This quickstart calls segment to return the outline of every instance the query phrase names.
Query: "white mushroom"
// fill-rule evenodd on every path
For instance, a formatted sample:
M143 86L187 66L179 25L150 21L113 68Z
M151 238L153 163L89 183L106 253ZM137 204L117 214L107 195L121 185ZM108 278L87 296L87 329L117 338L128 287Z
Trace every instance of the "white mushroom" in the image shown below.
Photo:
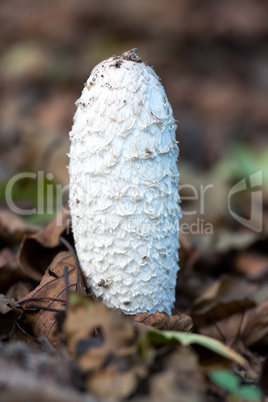
M108 307L117 308L128 314L163 312L170 314L175 298L176 277L178 269L178 238L180 214L178 188L179 175L177 167L178 147L175 136L176 125L173 116L172 110L163 87L153 69L143 62L137 53L137 48L118 56L114 56L98 64L93 70L77 103L77 109L70 137L71 141L69 170L70 176L70 205L76 250L87 285L98 299L104 302Z

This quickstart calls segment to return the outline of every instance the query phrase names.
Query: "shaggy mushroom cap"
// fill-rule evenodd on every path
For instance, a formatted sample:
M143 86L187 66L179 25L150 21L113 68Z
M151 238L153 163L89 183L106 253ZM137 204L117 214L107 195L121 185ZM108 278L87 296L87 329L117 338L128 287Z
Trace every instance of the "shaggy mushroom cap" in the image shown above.
M134 49L119 56L114 56L98 64L93 70L78 101L73 127L70 133L71 144L69 169L70 175L70 205L76 250L87 285L98 299L104 302L108 307L117 308L128 314L162 311L170 314L175 298L176 277L178 269L178 240L180 209L179 205L178 186L179 176L177 167L178 147L175 136L176 126L171 108L163 87L153 69L144 63Z

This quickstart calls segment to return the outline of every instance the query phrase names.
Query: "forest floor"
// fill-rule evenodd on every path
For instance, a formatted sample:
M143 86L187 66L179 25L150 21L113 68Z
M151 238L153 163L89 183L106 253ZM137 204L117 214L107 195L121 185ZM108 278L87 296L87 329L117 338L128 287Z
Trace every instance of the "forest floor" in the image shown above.
M145 7L143 1L65 0L43 2L11 0L0 3L0 203L0 402L125 400L142 401L268 401L268 155L267 138L268 124L267 101L268 97L267 2L246 0L218 2L191 0L172 2L148 0ZM68 207L61 211L68 201L68 138L77 99L92 68L104 58L139 46L142 58L155 68L162 81L179 124L178 137L181 154L179 164L183 216L181 221L180 250L180 269L178 273L175 304L171 317L161 312L127 317L106 307L86 292L75 252ZM22 217L18 211L36 208L36 213ZM7 200L7 188L12 189L12 203ZM246 188L236 192L234 187L239 183Z

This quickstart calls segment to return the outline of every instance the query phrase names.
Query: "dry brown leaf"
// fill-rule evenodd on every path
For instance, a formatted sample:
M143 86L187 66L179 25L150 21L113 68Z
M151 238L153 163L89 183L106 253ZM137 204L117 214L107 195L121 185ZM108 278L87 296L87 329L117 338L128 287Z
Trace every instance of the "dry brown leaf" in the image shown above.
M178 314L169 316L165 313L156 312L155 314L141 313L131 317L137 322L145 325L149 327L152 327L159 330L166 330L181 331L188 332L192 329L193 323L191 317L185 314L178 312Z
M140 379L146 375L148 364L151 358L151 354L147 347L147 342L145 336L145 331L133 325L132 321L117 311L111 310L102 304L89 302L88 297L84 298L78 297L72 304L67 313L67 317L63 327L66 335L68 350L77 363L82 373L86 376L85 383L87 390L100 397L108 397L112 399L118 399L129 396L136 388Z
M68 210L65 210L52 221L42 230L35 234L25 237L20 249L18 259L23 270L32 278L37 281L40 281L46 269L53 259L58 253L66 248L60 241L60 236L65 237L68 241L72 242L72 236L70 232L70 225L71 219Z
M8 290L6 293L6 296L16 301L20 300L32 291L34 287L33 283L32 283L28 281L21 282L23 281L18 281L12 285Z
M267 347L268 343L268 299L258 306L250 309L242 313L240 312L229 316L221 320L217 320L214 324L207 326L203 326L199 328L200 333L220 340L236 348L237 344L240 348L241 341L245 347Z
M12 252L10 248L5 248L0 251L0 292L5 293L9 287L15 284L21 280L26 280L30 278L26 274L21 268L18 264L17 259L13 252Z
M266 287L251 283L244 279L230 276L223 276L211 286L191 305L191 314L196 325L200 333L220 340L230 345L235 348L245 349L245 347L262 347L268 344L268 310L267 291Z
M200 334L206 335L219 340L235 348L237 348L235 344L238 339L240 342L241 334L245 330L246 323L245 318L243 313L240 312L229 316L221 320L218 320L213 323L209 325L202 326L198 328Z
M241 278L238 278L227 275L223 275L220 279L216 281L192 303L190 310L190 314L196 325L201 326L211 324L213 321L222 319L238 312L243 312L247 309L256 305L254 297L258 290L258 286L247 281Z
M247 312L245 317L246 325L245 329L242 334L241 337L243 341L246 346L265 347L267 348L268 344L268 300L266 300L258 306L248 311Z
M46 336L52 344L56 346L62 343L57 334L56 312L65 311L66 307L66 298L69 291L76 291L78 286L77 281L80 280L79 289L83 292L84 286L81 277L77 278L78 274L75 260L73 255L69 252L60 252L53 260L51 264L46 271L39 285L34 290L18 302L24 308L24 317L33 332L34 336ZM67 267L68 273L68 285L67 287L64 272L64 267Z
M24 235L29 234L35 233L39 228L28 223L20 217L8 209L3 209L5 210L0 210L0 238L5 240L8 244L19 243L22 241Z
M204 392L205 390L205 381L204 376L198 364L198 357L192 349L178 346L164 359L164 370L152 376L149 380L150 395L154 401L183 402L189 402L204 401L206 400Z
M69 210L66 206L65 209L53 220L42 230L35 235L31 236L31 238L35 239L44 247L49 248L53 248L59 245L59 239L67 228L69 228L70 222L71 217L70 216Z
M6 296L4 295L0 295L0 340L5 339L8 337L12 330L14 326L14 325L20 316L22 315L23 311L22 307L17 303Z

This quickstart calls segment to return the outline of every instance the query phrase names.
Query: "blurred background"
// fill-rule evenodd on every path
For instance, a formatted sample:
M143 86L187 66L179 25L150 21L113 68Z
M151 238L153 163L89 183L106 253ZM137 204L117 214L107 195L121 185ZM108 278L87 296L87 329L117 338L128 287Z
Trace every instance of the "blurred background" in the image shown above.
M249 231L231 216L228 209L228 193L234 184L256 172L262 170L263 178L263 204L259 206L263 213L263 229L267 228L268 186L268 28L267 20L268 6L267 0L145 0L115 0L111 1L97 0L0 0L0 205L5 208L5 188L11 177L21 171L53 173L46 180L54 185L68 183L67 156L69 145L68 134L71 128L75 107L74 103L79 96L92 68L103 59L135 47L140 48L140 56L154 68L161 79L179 124L177 135L180 145L181 194L185 210L198 212L184 217L184 222L192 223L199 219L203 220L203 226L210 222L214 230ZM36 181L24 179L13 188L17 204L29 207L37 202ZM233 207L236 213L250 219L250 191L242 191L234 198ZM200 191L200 185L211 186L205 196L205 207L201 211L200 198L196 201L189 184ZM36 223L43 223L53 216L50 210L36 216L26 218ZM57 202L55 194L51 192L47 198L50 203ZM199 222L198 235L203 236Z

